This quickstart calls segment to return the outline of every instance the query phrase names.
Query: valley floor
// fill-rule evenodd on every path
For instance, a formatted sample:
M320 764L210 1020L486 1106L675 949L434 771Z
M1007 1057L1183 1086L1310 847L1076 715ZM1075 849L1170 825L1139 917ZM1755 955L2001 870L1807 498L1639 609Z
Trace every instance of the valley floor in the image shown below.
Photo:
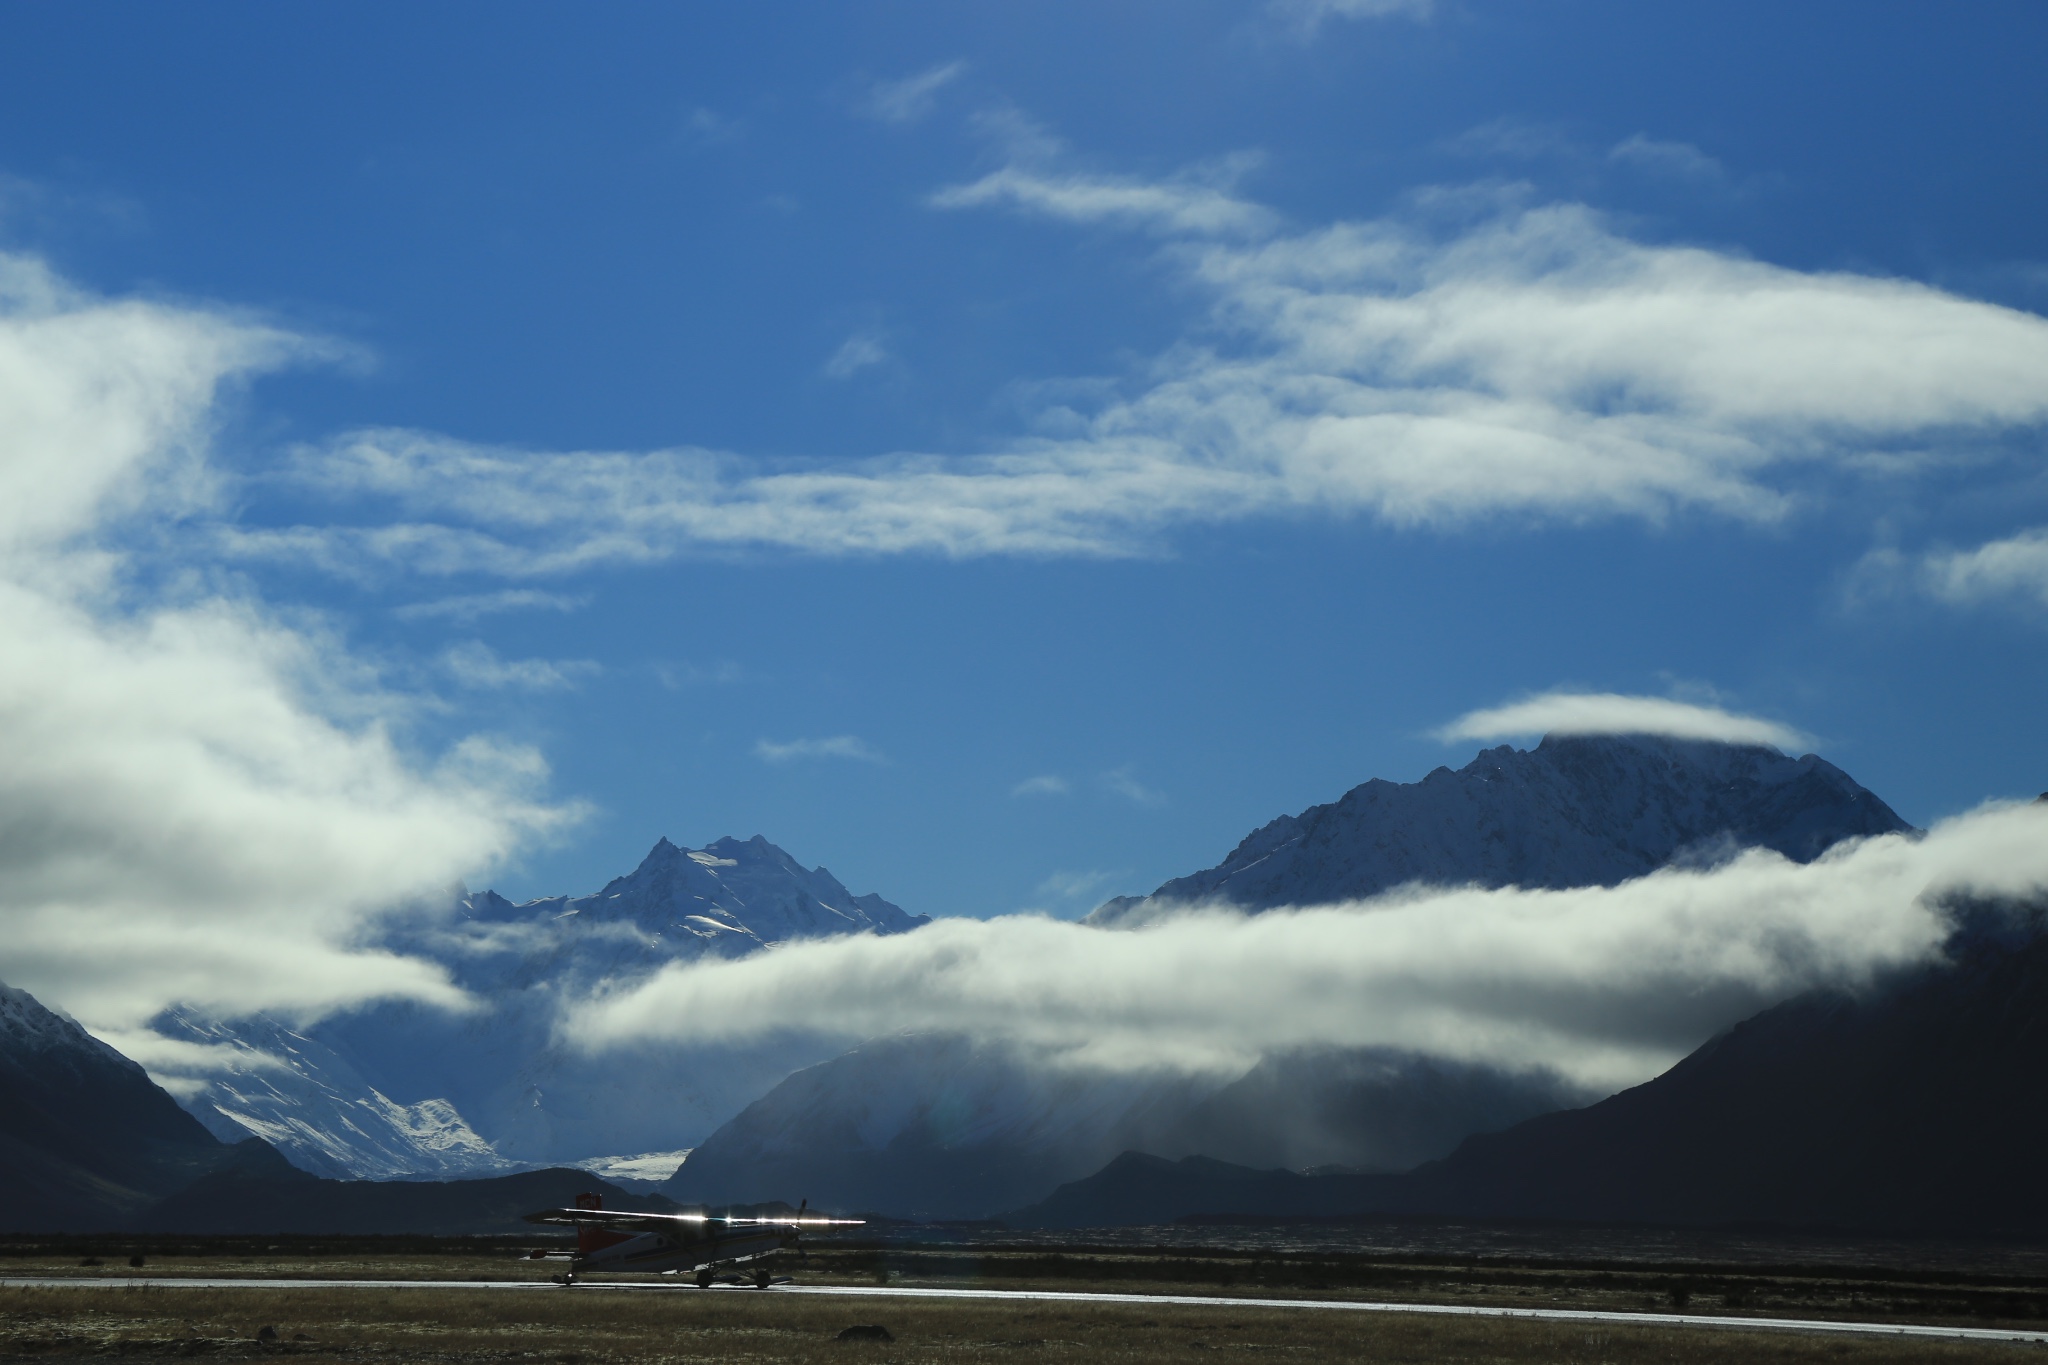
M7 1277L66 1275L83 1278L544 1279L551 1264L517 1259L511 1245L482 1239L400 1245L332 1240L160 1247L0 1244L0 1362L95 1362L101 1365L197 1355L237 1361L288 1355L368 1365L588 1365L707 1360L924 1362L980 1356L1141 1365L1215 1351L1285 1361L1894 1361L2011 1359L2013 1346L1717 1328L1440 1318L1273 1308L977 1300L849 1299L740 1290L616 1294L478 1289L35 1287L3 1283ZM867 1244L814 1250L807 1267L783 1266L805 1284L968 1286L1351 1299L1789 1317L1827 1317L2041 1328L2048 1323L2048 1283L1919 1273L1889 1277L1788 1268L1734 1272L1694 1266L1400 1264L1360 1257L1107 1249L910 1248ZM885 1325L894 1341L838 1341L845 1327Z

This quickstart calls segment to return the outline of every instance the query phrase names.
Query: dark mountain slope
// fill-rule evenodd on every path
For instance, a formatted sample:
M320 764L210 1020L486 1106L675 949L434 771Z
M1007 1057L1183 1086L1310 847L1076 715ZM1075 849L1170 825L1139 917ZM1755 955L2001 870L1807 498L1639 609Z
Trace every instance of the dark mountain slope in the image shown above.
M2040 1176L2044 1133L2048 1133L2048 938L2035 933L2015 942L1994 931L1975 930L1959 938L1954 965L1928 969L1872 997L1810 994L1765 1012L1718 1037L1659 1078L1585 1109L1543 1116L1502 1133L1472 1137L1449 1159L1414 1173L1406 1200L1440 1213L1682 1223L1759 1221L1858 1228L2036 1235L2048 1234L2048 1183Z
M161 1198L224 1166L281 1167L284 1163L260 1140L230 1146L215 1139L134 1063L20 990L0 986L0 1230L89 1231L111 1228Z
M1467 1135L1504 1129L1531 1117L1584 1103L1591 1097L1547 1072L1514 1073L1384 1048L1313 1048L1274 1054L1191 1109L1152 1150L1171 1156L1196 1154L1251 1167L1299 1170L1330 1166L1388 1172L1405 1171L1450 1154Z
M327 1181L287 1168L283 1173L261 1176L228 1173L206 1179L153 1207L135 1221L136 1230L195 1234L446 1235L521 1233L541 1239L552 1235L524 1222L523 1215L543 1209L572 1206L578 1193L600 1193L606 1208L629 1211L671 1211L677 1206L657 1196L635 1195L578 1170L557 1168L488 1179L439 1182Z
M942 1218L978 1217L1024 1202L1098 1166L1125 1147L1155 1144L1214 1084L1168 1076L1138 1078L1036 1065L1002 1048L939 1035L905 1035L871 1042L828 1062L796 1072L709 1137L661 1189L683 1203L751 1203L808 1198L814 1206L845 1211Z
M1113 1222L1155 1223L1196 1214L1407 1213L1467 1217L1690 1224L1757 1223L1880 1231L2048 1237L2048 1182L2040 1177L2044 1132L2048 1132L2048 936L1982 916L1953 943L1951 963L1923 970L1863 997L1816 992L1767 1010L1711 1041L1660 1077L1586 1108L1543 1115L1503 1131L1469 1138L1449 1157L1402 1176L1303 1176L1130 1156L1012 1216L1021 1223L1066 1226Z

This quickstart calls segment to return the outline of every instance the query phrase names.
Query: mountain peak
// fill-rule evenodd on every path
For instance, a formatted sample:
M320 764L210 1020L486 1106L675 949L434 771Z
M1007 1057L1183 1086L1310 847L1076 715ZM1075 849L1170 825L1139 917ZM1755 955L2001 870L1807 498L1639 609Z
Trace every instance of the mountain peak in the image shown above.
M1332 803L1278 818L1250 835L1217 867L1165 883L1150 896L1109 901L1088 919L1099 926L1136 924L1174 905L1223 900L1249 910L1365 899L1406 883L1547 886L1613 885L1709 847L1767 847L1797 861L1809 861L1841 839L1904 831L1912 827L1846 773L1813 754L1794 759L1769 746L1638 735L1548 735L1531 751L1504 745L1481 751L1461 770L1438 767L1417 783L1397 784L1374 778Z

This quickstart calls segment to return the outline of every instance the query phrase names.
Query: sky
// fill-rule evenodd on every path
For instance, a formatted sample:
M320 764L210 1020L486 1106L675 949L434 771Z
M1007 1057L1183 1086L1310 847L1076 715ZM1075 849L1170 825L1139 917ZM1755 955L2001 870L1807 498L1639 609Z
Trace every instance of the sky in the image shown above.
M1252 828L1376 777L1410 781L1542 720L1551 694L1703 708L1832 759L1919 825L2046 787L2048 307L2046 13L2038 5L1506 3L1502 0L1096 3L1085 5L0 5L0 612L1 855L12 870L10 980L58 983L81 930L163 910L123 951L168 992L222 977L220 941L186 961L181 923L227 925L238 974L315 941L322 1000L413 970L360 948L363 929L459 880L518 898L596 890L666 836L685 846L759 834L916 914L1072 916L1219 861Z

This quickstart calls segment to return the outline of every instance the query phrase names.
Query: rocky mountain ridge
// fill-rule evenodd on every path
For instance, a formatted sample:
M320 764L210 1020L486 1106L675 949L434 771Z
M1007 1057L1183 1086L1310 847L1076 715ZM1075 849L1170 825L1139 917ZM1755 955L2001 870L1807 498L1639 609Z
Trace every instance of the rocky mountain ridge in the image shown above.
M1912 826L1840 769L1813 754L1794 759L1770 747L1627 735L1548 737L1526 752L1506 745L1483 751L1460 771L1441 766L1414 784L1369 780L1334 802L1277 818L1248 836L1217 866L1164 883L1148 896L1117 897L1094 910L1087 922L1105 927L1132 927L1181 906L1223 902L1248 911L1364 899L1408 883L1541 887L1614 885L1679 860L1712 858L1736 848L1765 847L1806 862L1841 840L1909 830Z

